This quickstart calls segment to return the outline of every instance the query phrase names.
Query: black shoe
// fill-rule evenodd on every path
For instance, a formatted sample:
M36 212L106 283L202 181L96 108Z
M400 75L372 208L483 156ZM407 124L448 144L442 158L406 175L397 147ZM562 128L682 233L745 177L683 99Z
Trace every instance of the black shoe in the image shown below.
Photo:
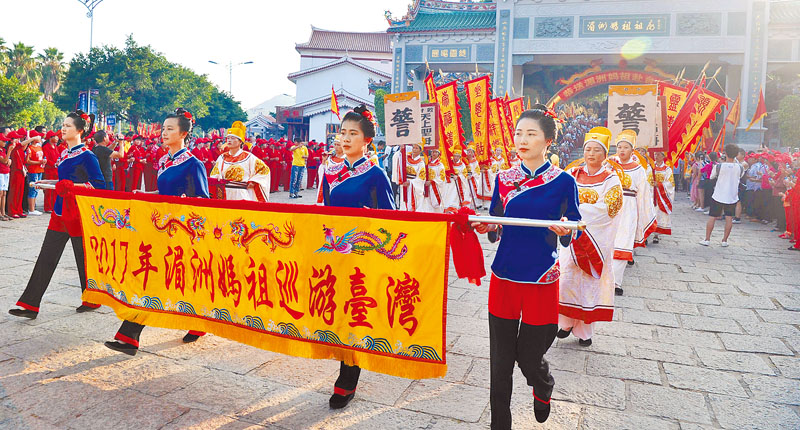
M99 305L98 307L90 306L83 304L76 308L76 312L78 313L82 313L89 312L99 309Z
M658 244L659 242L659 238L655 237L654 236L652 243L654 244Z
M635 261L633 260L631 260L627 262L628 267L629 266L633 266L635 263Z
M350 401L354 398L354 391L346 395L334 394L330 397L329 401L329 405L331 409L339 409L343 408L348 405Z
M571 333L572 328L571 330L571 328L568 330L559 329L559 330L556 336L557 338L562 339L567 338Z
M534 411L537 422L544 423L548 419L550 412L551 408L549 403L546 404L535 399L534 400Z
M135 356L139 348L126 343L115 341L107 341L103 344L110 349L119 352L132 356Z
M295 198L302 198L302 196L298 194L299 195L295 195Z
M615 287L615 295L618 296L622 296L623 294L623 289L619 287Z
M789 247L788 250L793 251L800 251L800 248L796 248L793 246L791 247Z
M580 346L588 347L588 346L592 345L592 340L591 338L586 340L581 339L580 338L578 342Z
M38 312L33 311L25 309L10 309L8 313L15 316L22 317L32 319L36 319L38 315Z
M186 343L191 343L197 341L200 337L199 335L191 334L192 333L187 333L183 338L183 342Z

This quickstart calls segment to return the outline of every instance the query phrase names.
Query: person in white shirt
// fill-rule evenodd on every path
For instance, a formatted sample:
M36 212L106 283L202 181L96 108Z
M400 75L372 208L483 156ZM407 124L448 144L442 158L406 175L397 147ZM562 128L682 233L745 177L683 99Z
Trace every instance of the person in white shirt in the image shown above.
M716 219L724 214L726 220L723 238L721 244L722 247L728 247L728 239L731 231L737 204L739 200L739 182L745 172L742 166L736 159L739 149L736 145L731 144L725 147L726 161L716 165L709 176L709 180L718 179L712 197L712 201L707 224L705 240L699 242L700 245L709 246Z

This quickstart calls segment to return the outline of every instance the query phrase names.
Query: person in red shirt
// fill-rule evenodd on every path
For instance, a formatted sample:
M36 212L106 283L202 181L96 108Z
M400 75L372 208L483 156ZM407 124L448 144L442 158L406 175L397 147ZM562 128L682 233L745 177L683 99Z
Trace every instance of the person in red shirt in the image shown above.
M26 167L27 171L26 180L28 184L41 180L44 172L44 166L46 162L44 159L44 153L41 145L43 134L35 131L30 132L31 137L37 137L40 139L34 141L29 145L26 160ZM35 208L36 199L38 195L38 190L34 187L29 187L28 194L28 214L35 216L42 215L42 212L37 211Z
M44 173L44 180L58 180L58 173L56 163L61 153L58 149L57 146L59 139L56 133L52 131L48 131L45 136L45 142L42 148L45 160ZM56 198L55 190L44 190L44 212L48 213L52 212Z
M280 153L276 142L271 139L269 147L267 151L267 163L270 169L271 175L271 188L270 192L277 192L282 171L281 170Z
M30 142L37 139L41 142L41 137L27 139L27 132L23 129L11 133L12 143L14 148L11 152L10 178L8 198L9 214L13 219L24 218L28 216L23 213L23 208L25 177L25 167L27 156L27 147Z
M9 143L12 139L8 138L5 134L0 133L0 221L6 221L14 219L6 214L6 197L9 187L10 167L11 161L10 156L7 152L14 148L9 147Z
M322 150L319 148L318 143L312 140L308 146L307 178L307 189L311 189L315 187L316 181L318 174L318 169L321 162L321 156Z
M132 132L130 132L126 135L124 140L119 140L116 150L119 154L123 154L124 156L117 159L113 164L114 168L113 179L115 191L126 191L126 171L128 167L128 163L126 147L126 143L132 141L134 136Z
M293 157L292 152L288 149L293 145L293 141L289 141L281 145L280 148L282 164L282 172L281 183L283 186L284 191L289 191L289 186Z
M251 142L251 148L250 152L260 160L263 159L264 154L259 142L258 139L255 143Z
M195 140L195 147L190 151L194 156L206 166L208 161L209 153L203 149L205 143L204 139L199 138ZM208 175L208 170L207 173Z
M127 155L128 163L128 177L126 181L126 191L141 190L142 189L142 183L146 154L143 144L145 140L144 136L138 135L134 139L132 145L129 150Z

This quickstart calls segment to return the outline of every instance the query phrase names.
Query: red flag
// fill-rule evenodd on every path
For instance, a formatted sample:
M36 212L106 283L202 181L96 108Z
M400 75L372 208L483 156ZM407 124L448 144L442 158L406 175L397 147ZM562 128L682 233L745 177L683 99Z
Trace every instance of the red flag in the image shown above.
M716 139L712 147L712 152L718 152L724 148L725 142L725 138L726 126L725 122L723 122L723 126Z
M759 101L753 118L750 123L746 129L746 131L749 131L751 127L764 118L767 114L764 97L763 92L761 90Z
M331 107L331 111L336 114L338 119L341 120L339 109L338 101L333 85L332 86Z
M733 137L735 137L737 124L738 125L741 113L740 111L741 103L740 105L741 91L737 96L737 97L725 120L725 122L731 123L733 125L734 129L733 133Z

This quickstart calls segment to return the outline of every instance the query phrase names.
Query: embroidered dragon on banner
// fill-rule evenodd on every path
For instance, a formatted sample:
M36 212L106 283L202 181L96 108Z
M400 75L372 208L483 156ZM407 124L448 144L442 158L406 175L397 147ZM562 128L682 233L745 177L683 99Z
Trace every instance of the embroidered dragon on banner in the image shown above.
M156 209L151 216L152 223L156 230L163 233L167 233L169 237L173 237L179 231L186 233L190 238L192 242L198 241L204 237L206 233L205 228L206 219L195 213L190 213L188 217L182 215L177 219L169 214L162 217ZM159 224L161 220L163 224Z
M288 222L285 223L282 232L280 227L270 224L265 227L259 226L251 222L249 227L242 217L230 222L231 232L231 241L238 247L243 247L249 254L249 247L252 242L259 238L265 244L270 247L270 249L273 253L278 247L285 248L289 248L293 245L296 231L292 224Z
M137 231L130 225L130 208L126 208L122 213L117 209L105 209L102 205L96 208L93 204L91 207L93 212L91 218L95 225L99 227L108 224L112 225L115 228L120 230L125 229L132 231Z
M326 252L337 252L343 254L355 253L361 255L373 250L391 260L398 260L403 258L408 251L407 245L400 246L403 239L407 237L406 233L399 233L391 247L387 249L393 235L383 228L378 228L378 233L382 235L382 239L376 235L365 231L356 231L355 228L349 231L342 236L336 236L333 228L329 228L323 225L323 229L325 236L325 244L315 252L317 253Z

